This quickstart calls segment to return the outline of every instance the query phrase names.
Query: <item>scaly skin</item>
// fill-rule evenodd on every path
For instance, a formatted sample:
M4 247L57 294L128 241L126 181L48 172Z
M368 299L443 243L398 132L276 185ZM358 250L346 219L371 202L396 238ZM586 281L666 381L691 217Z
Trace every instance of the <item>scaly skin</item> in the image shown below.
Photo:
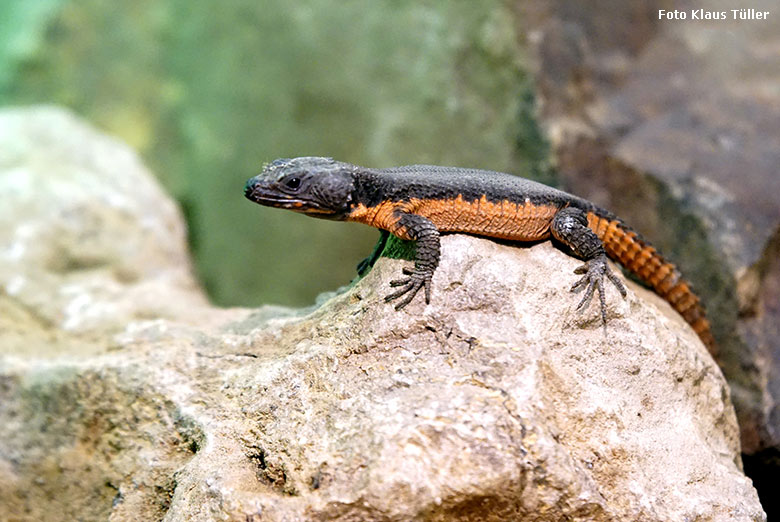
M585 263L574 272L583 275L570 289L575 292L585 291L577 309L586 308L597 290L602 321L606 325L605 276L625 298L625 288L607 265L608 256L652 288L672 305L693 328L708 348L714 353L715 343L700 300L673 264L666 261L657 250L611 213L582 198L523 178L491 171L422 165L383 169L372 169L318 157L305 157L293 159L279 159L267 165L261 174L249 180L245 188L245 197L262 205L289 209L320 218L360 222L383 231L378 248L358 268L361 274L373 265L389 232L402 239L417 241L417 249L414 267L402 270L407 277L390 282L396 290L385 297L386 301L398 300L396 309L404 308L423 288L426 302L430 302L431 280L440 258L440 234L457 232L516 241L537 241L551 238L566 246Z

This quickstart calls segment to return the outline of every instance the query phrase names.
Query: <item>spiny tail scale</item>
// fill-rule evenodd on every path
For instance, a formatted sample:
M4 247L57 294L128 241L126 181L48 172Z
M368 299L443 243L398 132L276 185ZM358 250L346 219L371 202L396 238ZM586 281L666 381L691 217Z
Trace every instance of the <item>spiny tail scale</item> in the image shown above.
M652 246L620 220L610 216L601 216L592 211L587 214L589 228L595 232L603 244L608 256L619 263L642 281L649 285L677 311L694 330L711 353L716 355L716 344L710 329L710 324L699 298L693 291L690 284L683 278L675 265L669 262Z

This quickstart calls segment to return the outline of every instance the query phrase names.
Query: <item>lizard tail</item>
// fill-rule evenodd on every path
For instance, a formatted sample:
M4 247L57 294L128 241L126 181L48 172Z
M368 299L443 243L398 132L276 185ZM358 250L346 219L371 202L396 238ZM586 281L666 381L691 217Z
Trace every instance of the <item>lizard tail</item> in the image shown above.
M634 231L629 228L620 220L613 217L600 216L593 212L588 212L588 224L602 242L609 257L619 263L642 281L650 286L676 310L695 331L712 355L716 355L717 349L704 308L691 286L681 275L676 266L665 259L657 250Z

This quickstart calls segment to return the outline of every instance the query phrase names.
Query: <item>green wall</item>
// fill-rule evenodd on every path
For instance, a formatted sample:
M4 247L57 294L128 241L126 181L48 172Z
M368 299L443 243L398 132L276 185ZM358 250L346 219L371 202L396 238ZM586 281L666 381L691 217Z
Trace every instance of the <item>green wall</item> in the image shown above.
M539 145L522 51L510 2L485 0L438 2L403 0L352 1L348 0L282 0L214 2L189 0L116 2L105 0L4 0L0 10L0 104L63 104L136 148L161 181L180 202L187 216L198 272L215 302L225 305L271 303L298 305L311 303L317 293L346 284L354 275L354 265L369 252L378 233L360 225L327 222L255 206L242 197L243 184L266 162L278 157L321 155L373 166L434 163L537 173L546 158Z

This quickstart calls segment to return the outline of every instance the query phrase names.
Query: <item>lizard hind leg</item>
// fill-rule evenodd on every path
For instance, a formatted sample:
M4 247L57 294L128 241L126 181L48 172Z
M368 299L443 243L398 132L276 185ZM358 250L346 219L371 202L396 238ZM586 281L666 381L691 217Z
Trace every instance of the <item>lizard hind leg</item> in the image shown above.
M589 305L595 292L598 291L602 323L606 326L606 304L604 282L604 276L616 287L624 298L627 294L623 284L608 266L606 253L602 243L596 235L588 226L587 215L582 209L567 207L557 212L553 219L551 230L553 237L570 248L576 256L585 260L584 264L576 269L575 273L583 275L570 289L576 293L586 291L575 309L582 311Z

